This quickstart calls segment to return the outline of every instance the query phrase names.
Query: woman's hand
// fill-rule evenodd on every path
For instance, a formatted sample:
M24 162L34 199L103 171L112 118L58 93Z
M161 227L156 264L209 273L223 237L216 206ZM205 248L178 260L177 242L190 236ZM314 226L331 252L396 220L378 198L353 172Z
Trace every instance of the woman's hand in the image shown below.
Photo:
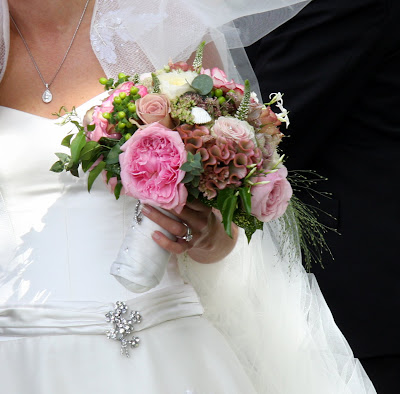
M159 245L171 253L178 254L185 252L196 261L202 263L211 263L219 261L229 253L233 248L237 239L237 227L232 224L232 232L233 236L231 239L225 232L218 212L197 201L187 202L180 215L173 211L171 212L188 225L192 233L192 238L188 243L186 240L179 238L175 241L170 240L162 232L156 231L152 234L153 240ZM187 228L184 224L166 216L151 206L144 205L142 209L143 214L177 237L182 237L187 234Z

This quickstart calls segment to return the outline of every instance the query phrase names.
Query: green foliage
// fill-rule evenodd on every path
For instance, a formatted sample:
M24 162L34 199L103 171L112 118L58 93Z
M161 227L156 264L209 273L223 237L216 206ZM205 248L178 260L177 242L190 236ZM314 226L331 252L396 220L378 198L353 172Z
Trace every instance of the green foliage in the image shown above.
M154 73L152 73L151 76L152 76L153 88L153 93L160 93L160 82L156 74Z
M213 88L213 81L211 77L205 74L201 74L194 78L192 82L191 87L198 93L203 96L204 96L210 93Z

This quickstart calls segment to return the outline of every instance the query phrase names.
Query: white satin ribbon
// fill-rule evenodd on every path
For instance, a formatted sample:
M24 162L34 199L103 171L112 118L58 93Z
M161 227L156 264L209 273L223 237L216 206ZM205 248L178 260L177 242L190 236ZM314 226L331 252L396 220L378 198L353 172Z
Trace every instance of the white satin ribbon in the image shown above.
M13 337L24 337L50 335L86 335L105 334L112 324L106 322L105 314L115 308L112 303L106 304L95 302L55 302L47 304L11 305L0 307L0 336ZM143 330L168 321L186 317L203 315L203 310L196 292L190 285L177 285L152 292L125 302L131 311L139 311L142 316L142 322L135 327L135 332Z

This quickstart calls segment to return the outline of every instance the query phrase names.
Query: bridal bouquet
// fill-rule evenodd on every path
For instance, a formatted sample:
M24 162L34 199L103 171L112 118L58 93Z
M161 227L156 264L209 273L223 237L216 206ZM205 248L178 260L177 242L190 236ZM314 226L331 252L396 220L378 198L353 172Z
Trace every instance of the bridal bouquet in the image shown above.
M262 104L252 92L248 81L243 85L228 79L224 71L218 68L206 69L202 67L204 42L198 48L192 66L184 62L172 63L155 72L131 77L121 73L117 80L101 78L101 82L109 92L108 97L99 105L88 111L81 123L72 119L79 132L65 136L62 145L70 147L70 154L56 153L59 159L50 170L57 172L68 171L77 177L79 167L88 174L88 191L100 174L117 199L122 194L134 197L142 202L162 209L180 212L189 198L195 198L220 210L225 230L230 236L232 222L244 228L249 239L256 229L262 228L262 223L273 220L283 215L292 196L292 188L287 179L287 169L282 165L283 155L278 154L278 146L283 136L279 129L281 122L289 123L281 93L271 95L268 103ZM272 106L281 112L275 113Z
M186 203L187 198L196 198L220 210L227 233L231 235L231 222L235 223L246 230L248 237L265 222L278 218L285 212L293 191L287 179L287 170L282 164L283 155L279 154L277 148L283 136L279 129L281 122L289 123L280 92L272 95L268 104L260 104L255 94L251 92L247 80L243 86L228 78L222 69L202 69L203 43L198 49L192 67L183 62L171 64L151 74L128 76L120 73L117 80L103 78L99 80L111 94L100 104L87 112L82 125L73 120L79 131L76 135L70 134L61 143L70 148L72 154L56 153L59 159L50 170L57 172L65 170L78 177L78 167L89 173L88 184L89 192L95 179L101 174L117 199L123 193L154 206L179 212ZM270 108L273 104L282 111L277 114Z

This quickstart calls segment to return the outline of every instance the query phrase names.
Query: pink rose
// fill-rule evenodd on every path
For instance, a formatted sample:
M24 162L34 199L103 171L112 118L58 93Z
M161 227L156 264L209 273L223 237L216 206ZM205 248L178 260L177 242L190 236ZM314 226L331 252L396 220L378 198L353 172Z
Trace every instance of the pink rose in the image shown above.
M271 110L270 106L267 106L267 108L263 108L259 119L260 122L262 127L260 131L261 133L265 133L270 135L279 134L280 132L279 128L277 127L282 124L281 123L274 112Z
M229 81L224 71L216 67L209 69L203 69L200 74L205 74L209 76L213 79L213 83L215 88L219 88L226 92L232 90L239 92L242 94L244 93L244 85L238 84L232 79Z
M215 122L212 128L212 132L215 137L223 137L237 141L248 140L252 140L253 142L255 136L253 127L246 121L242 121L236 118L231 117L227 117L221 116Z
M112 91L108 98L104 100L101 106L102 108L102 112L112 112L113 110L113 101L115 97L116 96L117 96L122 92L126 93L128 96L130 93L130 89L134 86L138 88L139 90L138 94L143 98L144 96L148 94L147 88L145 86L139 85L135 85L134 82L128 81L127 81L118 86L117 88Z
M170 68L170 70L181 70L185 72L188 71L194 71L194 70L193 66L189 65L185 62L181 61L174 63L173 64L171 60L168 64L168 65Z
M287 171L286 167L281 167L278 171L266 175L266 176L254 178L250 179L255 183L258 182L269 181L269 183L251 186L252 197L251 201L252 205L251 213L258 219L263 222L267 222L276 219L284 214L289 203L292 193L292 189L290 184L287 180Z
M158 122L168 128L173 128L174 125L170 116L170 102L169 98L165 95L161 94L147 94L146 96L136 101L136 110L137 114L142 121L147 124Z
M104 137L118 139L118 140L122 137L120 133L115 133L115 129L114 125L108 123L108 122L102 115L103 112L101 107L97 106L90 110L86 113L83 121L83 125L85 128L89 125L95 125L95 129L90 132L86 132L86 137L88 141L99 141L100 138Z
M181 182L185 175L184 171L180 170L181 165L186 162L187 155L184 144L178 133L169 129L158 123L154 123L143 129L137 130L134 134L121 148L122 152L119 157L121 168L121 179L124 187L125 193L146 203L167 209L174 209L179 213L185 204L187 197L187 189Z

